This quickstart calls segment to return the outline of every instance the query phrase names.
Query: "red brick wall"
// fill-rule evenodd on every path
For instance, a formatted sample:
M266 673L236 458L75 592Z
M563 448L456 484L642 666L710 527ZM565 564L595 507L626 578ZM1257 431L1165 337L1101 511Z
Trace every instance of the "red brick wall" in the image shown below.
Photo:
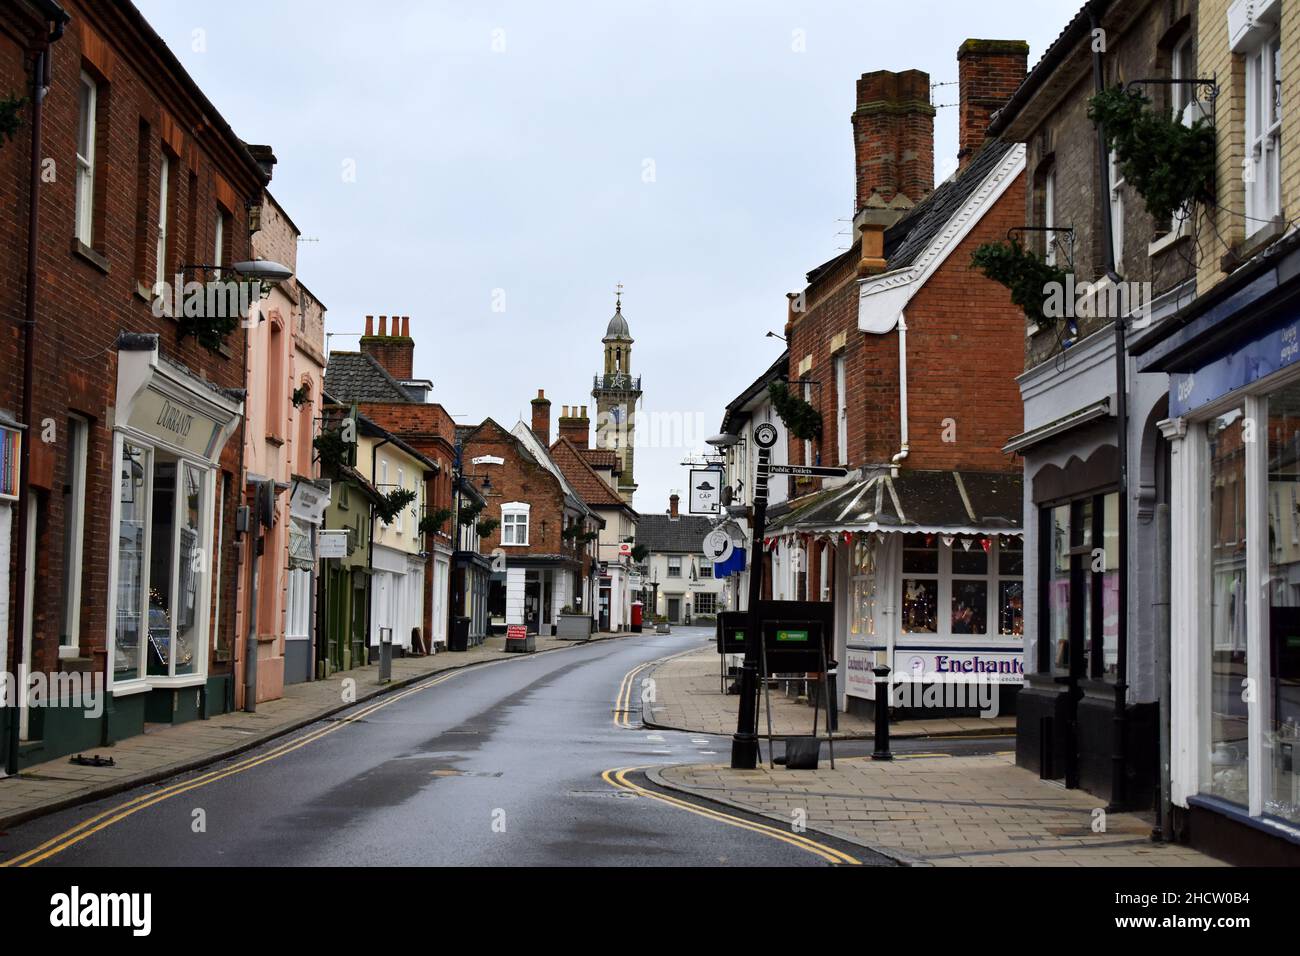
M53 46L53 84L45 103L42 154L53 161L53 179L41 185L34 416L35 432L47 417L57 423L58 439L43 451L52 461L52 488L41 490L33 654L36 669L56 669L61 606L63 512L61 490L68 477L64 439L69 411L90 419L80 641L82 651L102 670L106 655L107 572L113 541L110 521L112 426L106 416L115 399L117 365L116 338L119 332L158 333L161 352L200 377L223 387L242 388L243 330L229 336L225 354L215 354L180 336L174 320L153 317L149 302L137 295L137 161L141 120L148 124L146 230L140 238L152 262L163 135L181 150L173 166L169 277L181 265L194 238L200 250L212 246L218 192L238 197L225 241L232 257L243 258L250 253L244 200L260 197L260 182L237 145L217 129L209 107L189 97L129 24L129 13L114 4L71 0L64 4L73 18L64 37ZM13 142L0 146L0 174L6 190L0 203L0 404L16 413L21 408L22 330L16 323L23 306L26 222L25 184L31 131L30 106L24 110L25 125ZM108 50L94 58L110 72L101 102L97 163L95 247L109 268L72 252L79 78L85 50ZM237 570L234 528L243 429L236 431L221 455L220 470L233 479L224 506L225 527L220 600L225 643L232 641ZM0 89L29 91L17 54L7 39L0 36ZM133 71L138 63L148 64L152 73L146 80ZM188 213L193 189L197 214L192 225Z
M1018 464L999 451L1003 444L1022 429L1022 407L1015 379L1022 369L1025 317L1011 302L1007 291L970 268L970 254L979 243L1004 238L1008 227L1022 224L1025 197L1022 176L1006 191L906 307L908 334L909 468L1019 471ZM837 463L836 397L831 345L836 334L845 332L848 466L885 466L900 449L898 332L876 335L858 331L857 245L805 291L806 311L796 315L788 329L792 390L798 390L797 369L805 356L812 355L811 379L823 383L811 393L823 419L823 438L813 443L814 458L820 449L822 465ZM803 463L803 441L790 439L789 461ZM799 482L793 489L798 496L817 487L817 482ZM953 419L952 441L944 441L945 419Z

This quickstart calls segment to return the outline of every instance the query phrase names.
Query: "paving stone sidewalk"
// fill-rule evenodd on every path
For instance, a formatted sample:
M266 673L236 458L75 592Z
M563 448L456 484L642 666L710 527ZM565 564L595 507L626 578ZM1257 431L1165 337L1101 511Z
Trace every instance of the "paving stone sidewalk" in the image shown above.
M342 682L349 677L356 681L356 704L389 693L429 676L474 665L529 656L504 652L505 637L495 637L466 652L444 652L429 656L394 659L391 683L379 685L377 664L336 673L328 679L286 686L283 699L258 704L257 714L235 712L173 726L151 724L144 733L84 753L112 756L117 766L98 768L71 764L68 755L24 769L15 777L0 778L0 830L48 813L101 798L219 761L280 737L354 705L343 701ZM537 652L552 651L585 643L538 636L536 643ZM594 641L626 636L622 634L596 634Z
M692 654L677 657L660 665L647 675L655 680L655 702L644 707L643 720L647 726L658 729L672 729L711 734L733 734L736 728L738 696L723 694L719 676L720 666L713 639L706 646ZM990 718L971 717L894 721L891 726L891 738L1014 734L1015 716L998 716ZM777 736L806 735L812 731L813 708L774 687L770 691L773 734ZM874 729L870 718L841 713L836 738L872 738ZM761 734L767 731L767 712L760 708L759 721ZM825 734L825 713L823 708L818 719L819 732Z
M878 851L909 865L956 866L1224 866L1220 861L1186 847L1149 842L1152 820L1142 814L1112 813L1105 817L1105 833L1093 833L1094 811L1105 804L1095 796L1040 780L1036 775L1015 766L1010 755L899 757L891 762L877 762L865 757L838 759L835 771L824 764L816 771L768 770L734 771L725 766L685 765L648 770L651 780L670 789L751 811L792 826L796 810L804 810L808 829L840 837Z

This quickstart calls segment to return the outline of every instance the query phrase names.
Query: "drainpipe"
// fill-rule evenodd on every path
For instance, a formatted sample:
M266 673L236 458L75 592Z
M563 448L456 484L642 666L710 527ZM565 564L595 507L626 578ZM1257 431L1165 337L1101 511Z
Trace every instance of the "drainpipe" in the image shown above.
M1171 684L1170 658L1171 646L1170 529L1170 506L1164 502L1156 507L1155 524L1156 529L1155 598L1153 605L1155 623L1159 694L1159 760L1157 816L1152 835L1154 841L1172 841L1170 778L1171 748L1171 733L1169 719Z
M1116 383L1116 416L1118 463L1118 547L1121 564L1118 577L1116 650L1117 660L1114 696L1112 776L1110 810L1122 809L1126 803L1127 747L1127 672L1128 642L1127 625L1129 556L1128 551L1128 419L1127 364L1124 317L1116 314L1113 321ZM1102 217L1106 275L1110 282L1117 284L1123 281L1116 268L1112 221L1109 205L1110 186L1109 159L1102 123L1096 123L1100 192L1106 207ZM1095 92L1105 92L1102 52L1093 44L1093 73ZM1092 0L1088 5L1090 24L1095 36L1100 27L1098 8L1105 5Z
M26 605L28 516L31 498L30 479L31 440L33 436L35 343L38 316L36 304L39 231L39 203L44 99L52 83L50 47L63 36L68 15L60 10L48 23L52 26L43 47L34 57L32 65L32 102L27 233L27 257L25 282L24 359L21 422L28 428L21 440L18 510L15 537L22 552L16 561L13 626L11 674L17 676L20 669L25 621L29 610ZM12 776L18 772L18 752L20 744L20 695L24 693L24 688L14 686L14 707L9 707L8 742L5 773Z
M906 340L907 327L904 315L900 313L897 326L899 351L900 415L900 450L891 460L890 466L892 477L898 477L900 464L909 455L907 367Z

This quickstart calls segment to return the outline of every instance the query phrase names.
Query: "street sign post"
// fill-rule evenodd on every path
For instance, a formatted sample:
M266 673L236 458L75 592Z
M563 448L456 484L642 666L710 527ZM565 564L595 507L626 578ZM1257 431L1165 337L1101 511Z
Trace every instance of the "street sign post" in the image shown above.
M771 474L793 475L803 477L822 477L826 478L845 477L849 474L848 468L829 466L770 465L769 470Z

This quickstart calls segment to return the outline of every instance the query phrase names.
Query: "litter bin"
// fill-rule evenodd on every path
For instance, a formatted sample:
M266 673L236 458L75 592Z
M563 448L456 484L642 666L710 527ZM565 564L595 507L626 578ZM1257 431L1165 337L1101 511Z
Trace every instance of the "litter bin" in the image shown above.
M641 633L643 622L643 604L640 602L634 602L631 606L631 628L634 633Z
M463 652L468 650L469 632L472 618L461 616L455 616L452 620L452 625L449 640L449 650Z

